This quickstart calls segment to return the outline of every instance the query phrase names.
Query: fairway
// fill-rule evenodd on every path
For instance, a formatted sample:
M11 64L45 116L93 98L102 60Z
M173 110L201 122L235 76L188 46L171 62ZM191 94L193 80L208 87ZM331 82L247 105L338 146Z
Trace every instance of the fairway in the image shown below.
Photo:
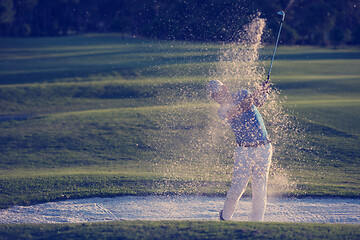
M124 195L180 194L211 195L224 196L229 186L232 167L232 152L235 144L232 133L216 119L217 105L206 97L205 86L219 63L219 57L224 46L220 44L130 39L115 35L86 35L71 37L43 38L0 38L0 67L0 160L0 207L4 208L14 205L24 205L57 200L91 197L108 197ZM302 130L277 141L273 168L271 172L270 188L274 195L302 197L306 196L359 197L360 175L359 166L360 138L360 50L356 48L333 49L310 47L280 47L272 70L272 81L275 88L281 91L281 105L297 127ZM265 48L261 51L260 64L268 67L271 48ZM220 129L220 134L213 135L214 128Z

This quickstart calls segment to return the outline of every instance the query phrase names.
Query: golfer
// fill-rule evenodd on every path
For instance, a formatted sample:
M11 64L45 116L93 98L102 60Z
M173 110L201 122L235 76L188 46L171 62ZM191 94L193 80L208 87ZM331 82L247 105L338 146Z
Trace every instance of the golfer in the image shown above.
M234 156L234 166L230 189L227 194L223 209L220 212L220 220L231 220L238 202L245 190L251 176L252 178L252 210L249 221L263 221L265 211L266 203L267 180L272 156L272 147L262 118L257 108L263 105L267 98L270 90L269 83L265 82L260 89L251 93L247 90L241 90L235 93L230 93L226 85L217 80L213 80L208 83L207 88L209 94L213 100L220 104L220 108L218 112L219 117L227 124L229 125L235 134L237 145Z

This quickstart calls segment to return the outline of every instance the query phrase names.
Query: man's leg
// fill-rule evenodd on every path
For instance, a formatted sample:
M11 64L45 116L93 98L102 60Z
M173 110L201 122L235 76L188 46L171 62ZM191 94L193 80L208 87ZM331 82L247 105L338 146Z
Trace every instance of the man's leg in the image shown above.
M256 165L253 169L252 186L252 210L250 218L250 221L263 221L266 206L267 198L267 183L269 170L271 162L272 152L272 148L271 144L267 144L256 149L253 157L256 157Z
M230 188L227 194L223 209L221 215L224 220L231 220L236 208L238 202L245 190L249 180L250 174L251 164L248 160L248 153L247 148L237 147L235 151L234 160L234 169Z

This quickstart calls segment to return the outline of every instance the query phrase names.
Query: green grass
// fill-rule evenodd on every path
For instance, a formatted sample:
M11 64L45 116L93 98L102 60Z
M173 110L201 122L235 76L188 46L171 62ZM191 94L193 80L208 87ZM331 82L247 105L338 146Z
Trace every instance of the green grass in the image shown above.
M83 36L56 38L0 38L0 44L0 207L4 208L16 204L27 204L71 198L133 194L207 194L224 195L229 185L232 163L232 152L235 145L232 133L220 123L216 116L217 105L206 98L204 88L218 62L218 58L222 45L212 44L134 39L124 39L116 35L87 35ZM309 47L282 47L278 49L272 76L273 84L288 98L282 103L288 113L305 131L292 135L300 141L296 146L286 145L286 139L275 144L277 149L271 174L271 187L280 185L278 175L283 173L294 186L281 191L286 196L321 196L359 197L360 107L360 50L355 48L333 49ZM265 48L261 56L267 67L271 48ZM212 133L215 128L218 134Z
M262 223L202 221L157 221L153 222L145 221L124 221L120 222L95 223L77 224L0 224L0 239L79 239L180 239L285 239L289 239L293 240L302 239L326 239L331 240L344 239L342 240L358 239L360 232L359 227L355 225L333 224L316 224Z

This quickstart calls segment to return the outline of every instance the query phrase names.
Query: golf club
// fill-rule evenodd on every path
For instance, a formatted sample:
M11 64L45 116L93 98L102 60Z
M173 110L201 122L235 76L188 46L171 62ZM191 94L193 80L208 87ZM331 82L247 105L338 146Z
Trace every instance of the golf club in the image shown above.
M277 47L280 35L280 34L282 27L283 22L285 17L285 13L284 11L281 11L277 12L277 14L282 16L282 19L280 25L279 31L278 33L276 42L274 50L272 57L272 58L268 74L267 78L266 83L269 81L271 73L272 66L275 55L275 54Z

